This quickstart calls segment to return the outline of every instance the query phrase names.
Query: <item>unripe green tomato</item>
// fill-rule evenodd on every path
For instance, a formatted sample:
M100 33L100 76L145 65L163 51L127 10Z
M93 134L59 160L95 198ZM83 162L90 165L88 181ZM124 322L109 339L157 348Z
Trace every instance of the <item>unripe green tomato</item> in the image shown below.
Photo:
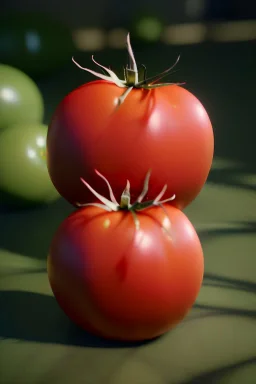
M24 124L22 123L31 124L39 123L42 121L44 110L43 98L40 91L34 81L24 73L16 68L5 65L0 65L0 130L7 128L12 125L17 124Z
M49 176L46 164L46 145L47 126L40 124L17 124L0 132L0 203L9 206L21 206L34 205L46 203L56 200L59 195L52 183Z

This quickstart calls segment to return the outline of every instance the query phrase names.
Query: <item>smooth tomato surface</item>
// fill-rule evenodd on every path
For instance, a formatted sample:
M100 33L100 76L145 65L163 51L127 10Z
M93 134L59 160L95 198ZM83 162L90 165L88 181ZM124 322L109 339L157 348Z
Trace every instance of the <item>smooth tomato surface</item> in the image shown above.
M96 190L104 196L107 192L106 186L95 175L94 168L102 173L109 181L117 198L121 195L127 179L132 183L132 200L140 193L146 173L151 169L152 173L150 191L147 198L151 199L155 198L164 185L168 184L168 195L177 194L173 204L182 209L192 201L198 194L206 181L212 162L214 146L213 132L210 120L204 108L197 98L183 88L176 85L149 90L133 89L118 109L116 105L117 99L125 90L105 81L100 80L89 83L75 90L66 96L58 107L49 126L47 143L48 153L48 169L53 183L61 195L73 204L91 202L91 193L86 191L80 180L82 176L89 184L94 185Z
M43 97L36 83L25 73L14 67L7 65L0 64L0 130L3 130L13 125L20 124L40 124L43 118L44 110L44 104ZM4 55L3 50L3 46L9 47L13 49L13 44L3 44L4 41L7 41L1 33L2 23L1 21L0 29L1 62ZM8 28L11 34L10 24L8 24Z
M47 169L45 156L46 150L46 144L47 126L43 124L33 123L27 123L14 124L3 130L0 130L0 207L5 207L9 209L14 209L51 203L60 197L53 185L50 179Z
M159 207L150 208L138 214L140 229L136 230L131 213L126 211L108 212L98 207L88 207L78 210L67 218L59 227L52 241L48 258L48 274L51 287L59 304L71 320L86 330L106 338L124 340L143 340L155 337L167 331L183 319L195 301L201 286L204 267L203 254L200 242L194 228L186 216L176 208L165 204L168 215Z

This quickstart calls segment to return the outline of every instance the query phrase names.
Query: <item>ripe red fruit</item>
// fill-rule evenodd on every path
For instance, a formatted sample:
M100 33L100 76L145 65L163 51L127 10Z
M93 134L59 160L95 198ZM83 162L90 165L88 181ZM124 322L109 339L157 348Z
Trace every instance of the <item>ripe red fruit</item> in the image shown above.
M152 185L147 199L151 199L158 193L163 184L167 183L169 193L177 195L172 204L181 209L188 205L200 192L208 176L213 159L214 141L212 126L207 113L200 101L192 94L181 86L167 83L155 83L169 72L171 68L157 77L139 80L138 72L128 37L128 47L132 63L131 69L126 69L126 81L119 80L113 72L104 67L110 76L96 74L103 79L88 83L74 90L63 99L57 108L49 126L47 142L48 158L48 170L53 183L61 195L72 204L89 202L91 198L81 185L80 177L84 178L102 194L106 194L106 189L95 176L93 169L97 169L107 177L117 195L121 194L127 177L133 186L132 197L138 195L143 183L144 176L148 170L152 170Z

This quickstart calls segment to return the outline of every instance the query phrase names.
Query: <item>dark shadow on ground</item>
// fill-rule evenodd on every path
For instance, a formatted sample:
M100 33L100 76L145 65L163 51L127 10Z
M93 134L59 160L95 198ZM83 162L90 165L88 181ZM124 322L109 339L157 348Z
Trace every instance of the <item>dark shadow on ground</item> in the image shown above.
M256 293L256 283L250 282L244 280L225 277L220 276L216 274L210 273L205 273L204 278L203 285L206 286L220 287L222 288L240 290L250 293Z
M224 375L231 373L240 368L256 363L256 358L254 357L248 359L237 362L224 367L218 368L209 372L204 373L187 381L182 383L183 384L218 384L221 377ZM244 384L250 384L245 382L244 382ZM249 382L252 383L252 381Z
M256 234L256 221L232 221L232 227L228 228L222 228L224 227L216 228L207 228L198 230L197 232L200 239L203 242L209 241L217 237L219 237L235 235L235 236L245 234Z
M46 343L52 343L77 346L99 348L124 348L141 346L154 341L154 340L143 342L128 342L110 341L99 338L84 331L71 322L67 316L63 312L58 305L54 297L41 294L21 291L2 291L0 294L0 306L1 310L0 325L0 338L18 339Z
M242 189L247 191L256 192L256 184L254 183L251 184L247 182L243 182L243 178L247 176L248 174L252 174L256 176L255 170L251 166L244 167L246 166L242 166L238 168L218 169L212 169L210 173L208 178L208 182L219 185L229 186L229 187Z
M0 214L0 249L4 249L8 251L37 259L46 259L51 240L60 223L75 209L71 205L64 201L64 199L58 199L60 200L43 208L32 209L13 212L8 211Z
M0 305L1 309L0 326L0 338L18 339L46 343L53 343L86 347L107 348L137 347L155 341L153 340L141 343L128 343L107 341L92 335L82 330L71 322L58 305L54 297L41 294L21 291L2 291L0 294ZM204 305L195 305L195 308L209 310L212 316L221 315L230 315L256 317L256 311L224 308ZM206 313L199 313L198 316L194 316L186 321L210 315Z

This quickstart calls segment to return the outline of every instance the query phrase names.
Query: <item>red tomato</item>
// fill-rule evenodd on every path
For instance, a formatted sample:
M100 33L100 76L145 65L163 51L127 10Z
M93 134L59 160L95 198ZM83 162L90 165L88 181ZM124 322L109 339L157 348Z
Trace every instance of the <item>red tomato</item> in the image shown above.
M152 170L152 185L147 199L153 199L165 183L168 185L168 194L176 194L176 198L172 203L181 210L186 206L198 195L206 180L212 163L214 144L212 126L206 111L198 99L182 87L175 85L148 90L142 89L133 89L119 108L116 107L116 102L123 92L122 88L103 80L97 80L84 85L68 94L58 107L49 126L47 144L48 156L48 170L53 183L60 194L72 204L78 203L86 203L91 200L90 192L86 190L80 181L80 177L84 178L91 184L95 186L99 193L106 195L107 189L93 172L97 169L108 178L116 195L120 195L127 178L129 179L133 188L132 193L133 198L138 195L143 183L143 179L148 169Z
M53 183L61 195L73 204L80 203L87 203L90 198L89 192L85 191L80 181L80 177L85 178L91 185L95 185L98 192L104 196L107 191L94 174L95 168L109 180L116 195L120 195L127 177L133 186L132 199L139 194L144 176L151 169L153 186L147 198L152 200L166 183L169 193L177 195L173 204L181 209L187 205L198 195L206 180L212 163L214 144L212 126L206 111L198 99L182 87L168 83L159 83L159 80L168 74L178 62L179 58L174 65L158 75L148 78L144 67L141 80L128 33L127 42L130 64L124 69L125 79L120 80L114 72L93 60L107 75L84 68L74 61L78 67L95 75L104 80L91 82L80 87L67 95L57 108L49 127L47 143L48 157L48 169Z
M98 207L88 207L79 209L71 215L61 224L52 241L48 258L48 274L51 287L59 304L71 320L86 330L102 337L119 340L143 340L153 338L167 331L181 321L192 306L201 287L204 265L202 248L195 230L185 214L167 203L164 210L160 207L152 207L136 213L141 226L136 230L131 212L123 210L108 212Z

